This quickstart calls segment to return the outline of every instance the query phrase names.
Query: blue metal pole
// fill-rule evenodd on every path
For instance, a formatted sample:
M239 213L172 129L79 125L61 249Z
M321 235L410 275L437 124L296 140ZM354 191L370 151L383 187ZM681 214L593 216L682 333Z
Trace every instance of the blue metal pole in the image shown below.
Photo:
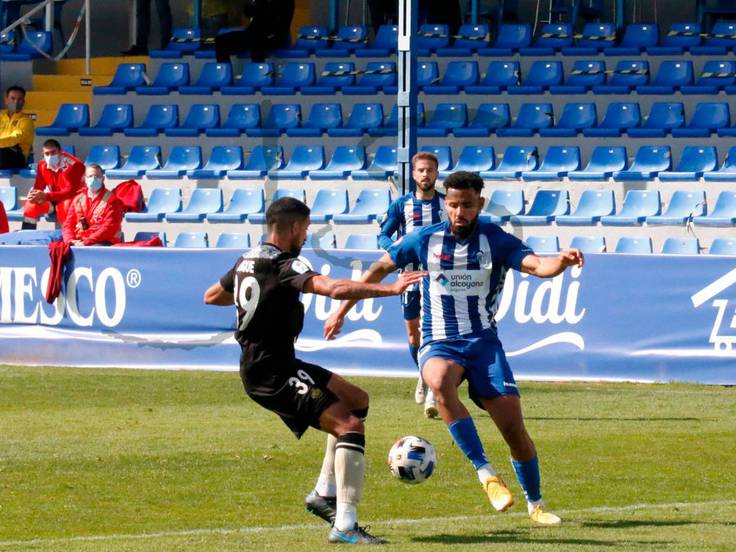
M471 23L473 24L477 24L478 22L478 0L471 0Z
M415 47L415 38L418 27L417 23L418 15L418 0L399 0L398 71L398 92L397 96L398 118L398 140L397 149L398 171L402 195L414 190L414 184L411 179L411 160L417 149L417 117L418 93L416 81L417 73L417 55Z
M337 27L339 6L338 0L330 0L329 9L329 30L330 34L334 35L337 31Z
M200 28L201 26L202 2L202 0L193 0L193 4L192 27L195 28Z
M624 15L624 6L625 0L616 0L616 22L615 20L617 30L620 31L623 29L625 16Z

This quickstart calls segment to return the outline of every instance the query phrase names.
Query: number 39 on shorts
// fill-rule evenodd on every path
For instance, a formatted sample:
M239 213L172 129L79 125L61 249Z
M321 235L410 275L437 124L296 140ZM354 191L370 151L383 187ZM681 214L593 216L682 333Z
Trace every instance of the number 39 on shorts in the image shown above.
M303 370L297 370L297 374L298 378L294 377L289 378L288 382L291 386L296 388L296 392L301 395L305 395L309 391L309 386L304 382L307 382L312 385L315 383L311 376Z
M236 278L234 290L234 301L238 309L238 327L240 331L245 330L253 317L257 308L260 296L260 287L256 278L250 276L240 280Z

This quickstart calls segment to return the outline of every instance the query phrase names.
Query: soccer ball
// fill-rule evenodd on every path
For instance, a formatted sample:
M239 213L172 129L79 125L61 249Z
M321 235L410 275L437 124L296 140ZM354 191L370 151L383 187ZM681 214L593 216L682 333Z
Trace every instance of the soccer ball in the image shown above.
M389 451L388 460L389 468L393 476L408 484L417 484L423 482L431 476L437 463L436 452L431 443L417 436L407 436L398 440Z

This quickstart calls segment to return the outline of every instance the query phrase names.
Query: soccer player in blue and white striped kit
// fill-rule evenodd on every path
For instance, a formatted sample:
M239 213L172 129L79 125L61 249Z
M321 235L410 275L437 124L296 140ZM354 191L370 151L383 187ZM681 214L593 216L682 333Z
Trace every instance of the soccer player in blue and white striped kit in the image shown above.
M438 175L438 159L430 152L419 152L412 157L412 177L416 185L415 191L399 198L391 203L381 225L378 242L383 249L388 250L394 242L394 235L400 238L416 230L445 220L444 196L435 190L435 186ZM420 333L419 324L421 300L419 286L412 286L402 296L402 308L408 337L410 354L418 368L417 356L420 343ZM434 418L438 413L434 394L425 384L420 373L418 379L415 394L416 403L424 405L424 412L427 417ZM413 270L410 265L406 270Z
M436 395L439 411L456 443L473 465L493 507L501 512L513 505L513 496L487 459L473 420L459 398L457 389L463 380L468 380L470 397L490 415L509 447L514 470L525 494L531 519L541 525L558 525L561 518L545 509L542 499L537 451L524 425L518 389L498 337L494 317L508 268L544 278L553 278L572 266L583 266L583 254L578 249L568 249L553 257L539 257L520 240L494 224L478 219L484 203L481 193L484 181L474 173L456 172L445 180L447 221L423 228L394 243L387 253L363 275L362 282L378 282L395 269L418 263L428 273L422 281L422 340L419 357L423 377ZM325 324L325 335L328 339L339 333L345 316L355 302L347 300Z

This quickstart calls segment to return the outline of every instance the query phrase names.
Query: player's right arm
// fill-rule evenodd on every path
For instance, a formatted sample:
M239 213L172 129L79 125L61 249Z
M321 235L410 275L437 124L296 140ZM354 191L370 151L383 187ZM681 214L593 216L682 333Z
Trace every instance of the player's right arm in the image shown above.
M397 200L391 203L384 219L381 223L380 230L378 237L378 244L382 249L387 250L393 243L393 237L401 226L401 211L398 199Z
M410 286L420 281L426 273L420 272L406 272L399 275L396 281L391 284L378 284L385 274L381 276L379 280L373 282L366 280L357 281L346 279L334 279L321 275L313 276L303 287L304 293L312 293L338 299L347 300L344 304L354 305L358 300L370 298L400 295Z

